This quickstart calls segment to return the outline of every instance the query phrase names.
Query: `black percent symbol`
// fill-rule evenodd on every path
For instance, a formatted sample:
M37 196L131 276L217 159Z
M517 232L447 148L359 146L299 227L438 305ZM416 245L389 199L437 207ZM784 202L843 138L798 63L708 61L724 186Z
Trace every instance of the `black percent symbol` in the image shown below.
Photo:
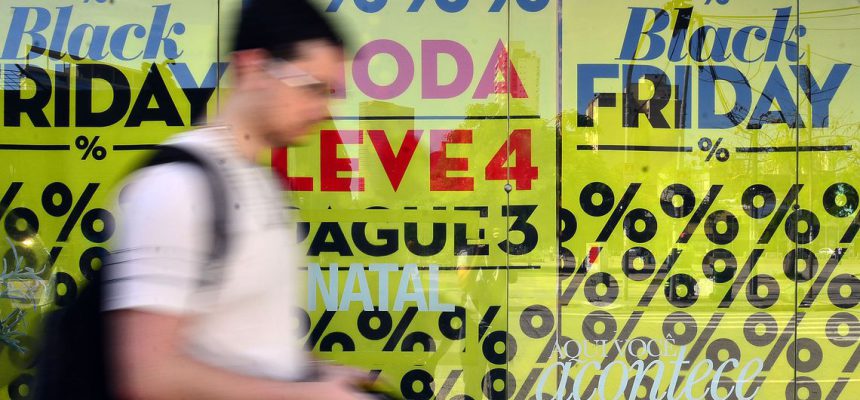
M577 342L569 337L559 335L556 326L555 314L545 304L534 304L525 308L520 315L519 325L523 334L529 338L539 340L546 340L543 349L535 361L535 365L523 381L514 399L536 398L527 396L533 389L544 369L545 365L551 358L555 354L562 360L573 365L577 364L577 360L581 350ZM565 355L555 353L556 346L563 346Z
M422 369L414 369L409 371L401 378L400 385L401 392L406 399L423 400L429 400L433 399L444 400L475 400L472 396L461 394L449 397L454 387L463 375L464 369L454 369L449 372L444 382L440 385L436 385L435 379L431 373ZM438 386L438 391L433 390Z
M502 365L512 360L516 354L517 350L517 344L516 339L505 330L497 330L489 332L496 317L498 316L501 306L496 305L494 306L489 306L483 314L478 326L478 339L481 344L482 351L485 359L493 364Z
M55 182L48 185L42 193L42 207L50 215L56 217L67 217L57 237L58 243L67 241L72 230L80 222L81 230L85 238L91 242L102 243L108 240L114 232L115 220L111 213L104 209L98 208L87 209L99 187L99 183L89 183L76 202L70 189L65 183Z
M84 150L84 153L80 160L86 160L91 154L97 160L103 160L107 154L106 148L97 144L101 136L96 136L91 140L82 134L76 138L75 143L76 148L80 150Z
M744 287L748 287L747 296L750 303L758 308L767 308L771 306L779 299L779 287L774 278L764 274L759 274L751 277L756 265L764 252L764 249L753 249L743 266L738 269L735 257L731 252L721 249L717 249L706 254L702 260L703 271L708 278L713 280L717 283L726 283L734 279L720 303L718 308L727 308L731 306L737 296L739 296ZM767 292L762 296L760 286L765 286ZM719 263L723 264L722 272L715 266Z
M843 368L839 377L826 398L829 399L835 399L840 398L841 393L850 381L857 379L852 377L860 364L860 322L854 313L840 312L835 314L827 321L826 328L826 335L832 344L850 351L849 347L855 346L851 354Z
M725 313L717 312L712 314L706 325L700 329L699 325L691 315L683 312L677 312L665 317L663 324L664 337L673 336L676 345L686 346L688 352L680 370L681 374L676 375L674 382L670 384L670 388L675 388L676 393L683 387L683 383L687 376L686 372L693 366L702 354L715 365L722 364L721 354L728 354L728 358L740 359L740 350L736 343L728 339L722 338L714 339L714 335L720 332L719 326L724 319ZM723 369L727 371L735 368L727 366ZM677 331L681 327L681 332Z
M663 284L678 259L683 251L676 249L672 249L659 268L656 267L656 261L655 257L651 251L643 247L634 247L626 251L622 259L622 270L627 278L634 281L645 281L650 279L648 286L638 302L638 307L646 307L649 305L657 291ZM674 300L674 297L667 294L667 299ZM681 279L676 276L674 280Z
M357 328L362 336L371 340L378 341L387 338L383 348L383 352L394 352L400 344L400 351L415 352L416 345L420 344L424 352L436 352L436 344L434 340L428 333L419 331L406 334L418 313L418 307L408 307L395 326L390 312L377 310L369 311L365 310L360 313L357 320Z
M746 296L751 306L761 309L771 308L778 300L780 295L780 287L778 281L772 276L765 274L757 274L750 276L763 251L762 249L757 249L752 252L744 265L739 267L737 259L733 253L726 249L714 249L705 254L702 261L702 269L705 276L716 284L728 284L729 287L721 302L720 307L728 307L740 293L745 284L747 289Z
M839 218L845 218L855 214L854 218L841 239L839 243L851 243L854 239L860 229L860 215L857 211L860 204L860 198L856 189L852 185L843 182L836 183L827 188L823 194L823 206L829 215Z
M630 183L624 194L616 205L613 190L603 182L593 182L583 188L580 195L580 205L585 213L594 217L601 217L611 213L609 218L596 238L597 243L607 241L623 216L623 225L626 236L631 240L637 243L643 243L649 241L656 235L658 226L656 217L649 210L638 208L628 211L635 196L642 183Z
M336 314L335 311L328 310L323 313L320 318L310 331L310 315L305 311L300 309L299 318L302 322L302 336L310 333L304 347L312 350L319 342L319 350L323 352L330 352L334 350L335 345L339 345L344 352L352 352L356 349L355 344L351 337L343 332L333 332L327 333L330 325Z
M821 269L819 266L819 261L814 252L806 248L799 247L789 252L784 259L783 268L786 276L794 282L801 283L812 281L811 285L799 304L799 308L810 308L826 286L831 305L846 309L852 308L860 304L860 282L854 274L848 273L839 274L831 280L831 278L848 249L843 247L831 250L829 258Z
M748 397L757 391L761 386L766 378L767 373L774 369L776 363L788 346L792 343L797 331L797 327L802 321L806 314L803 311L792 315L780 333L777 320L767 313L757 313L750 317L744 324L744 333L746 340L755 346L764 348L769 346L770 350L764 359L761 369L763 374L753 379L745 394Z
M760 184L754 184L747 188L742 196L742 203L745 213L755 219L763 219L773 215L767 226L757 242L759 244L768 244L781 224L785 221L784 229L788 238L797 244L807 244L814 240L820 232L820 223L818 218L812 211L795 207L794 211L789 215L789 211L796 202L799 193L804 184L793 184L784 197L778 208L776 206L776 195L770 187Z
M623 327L618 328L618 323L613 315L603 310L598 310L592 312L585 316L582 325L582 331L583 337L591 343L600 344L604 344L608 342L621 343L627 342L632 336L633 332L640 321L644 313L643 311L633 311L627 319ZM600 370L606 370L607 366L615 360L622 353L622 349L617 346L612 346L606 353L600 367ZM598 374L593 376L586 389L582 393L594 393L601 375ZM624 318L620 314L618 318Z
M39 221L37 216L31 209L23 207L19 207L9 210L10 206L14 201L23 186L23 182L12 182L7 189L0 200L0 218L5 215L4 224L7 235L12 239L18 241L24 241L36 234L39 230Z
M672 218L686 218L692 214L685 227L677 239L675 243L687 243L701 222L705 219L705 225L704 229L706 237L713 243L723 245L731 243L737 236L739 232L739 223L734 214L725 210L718 210L709 214L709 210L717 198L723 187L722 185L712 185L707 194L696 207L696 197L692 189L685 185L676 183L666 187L661 194L660 200L662 211ZM679 204L675 203L680 200Z
M730 157L730 153L728 149L720 146L723 138L718 138L715 144L710 138L702 137L698 143L699 149L708 153L704 161L709 161L713 158L716 158L718 162L723 162L727 161Z

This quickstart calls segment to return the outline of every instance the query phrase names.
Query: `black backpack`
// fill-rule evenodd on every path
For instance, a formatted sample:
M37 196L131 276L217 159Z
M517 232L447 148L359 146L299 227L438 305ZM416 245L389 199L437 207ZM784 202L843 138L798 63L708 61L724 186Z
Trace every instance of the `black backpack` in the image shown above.
M33 398L37 400L98 400L111 398L109 376L106 370L105 327L101 311L103 278L100 267L92 276L89 283L73 303L48 315L45 321L40 355L38 360ZM154 155L140 168L176 162L187 163L198 166L205 172L210 187L214 213L213 240L210 250L209 261L205 266L217 266L226 255L229 243L227 231L227 209L223 178L212 161L176 146L159 146ZM218 270L202 271L202 276L210 279L202 284L218 283ZM109 258L102 266L109 266Z

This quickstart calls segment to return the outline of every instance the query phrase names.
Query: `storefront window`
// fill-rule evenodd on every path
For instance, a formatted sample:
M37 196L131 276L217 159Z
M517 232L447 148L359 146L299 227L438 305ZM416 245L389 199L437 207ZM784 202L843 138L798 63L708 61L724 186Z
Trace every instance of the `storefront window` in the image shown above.
M348 36L344 86L332 88L331 116L303 147L273 149L263 161L282 182L308 260L299 267L306 278L306 307L292 312L309 348L322 357L375 371L410 399L614 399L850 399L860 383L860 283L854 243L860 227L857 156L860 122L857 112L860 6L853 0L804 1L676 0L669 1L431 0L315 0ZM0 252L4 259L0 289L0 398L27 398L38 353L37 335L44 312L69 305L107 254L114 222L106 210L121 178L168 136L210 122L230 92L229 44L240 0L177 2L168 1L66 0L39 3L14 0L0 7L0 30L3 122L0 126Z

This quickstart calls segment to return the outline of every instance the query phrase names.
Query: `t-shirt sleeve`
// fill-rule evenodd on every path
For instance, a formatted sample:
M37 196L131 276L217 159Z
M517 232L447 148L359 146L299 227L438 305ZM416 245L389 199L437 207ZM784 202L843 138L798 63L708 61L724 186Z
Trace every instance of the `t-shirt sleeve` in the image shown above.
M142 169L130 177L126 186L121 190L117 200L117 236L109 263L103 267L104 287L103 310L135 309L172 314L185 314L195 310L194 296L199 287L203 267L208 259L214 227L211 193L205 173L200 167L185 163L171 163Z

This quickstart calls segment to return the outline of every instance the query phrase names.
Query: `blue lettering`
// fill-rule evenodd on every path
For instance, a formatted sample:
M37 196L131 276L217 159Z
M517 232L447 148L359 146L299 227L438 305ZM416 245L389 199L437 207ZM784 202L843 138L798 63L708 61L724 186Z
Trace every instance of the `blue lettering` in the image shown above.
M792 92L782 77L779 69L775 66L752 113L747 129L760 129L763 125L774 123L785 123L792 127L804 127L803 121L797 113L797 107L794 101ZM779 106L779 110L771 112L771 107L776 100Z
M206 122L207 110L208 101L216 90L218 82L228 67L228 62L218 64L213 63L199 85L196 82L187 64L183 63L172 63L167 65L179 84L190 105L190 118L192 125L198 125Z
M775 17L770 39L766 52L765 61L778 61L785 39L786 34L786 30L791 13L792 7L776 8L777 13Z
M108 54L104 53L105 46L109 32L107 26L95 26L87 24L82 24L73 29L69 37L69 41L68 45L70 54L73 58L80 59L89 59L98 61L106 58ZM88 30L92 33L89 49L84 52L82 50L83 44L85 40L85 35Z
M72 10L72 6L67 6L65 7L58 7L59 12L57 17L57 21L55 26L50 45L50 50L56 54L57 58L63 57L63 48L66 35L69 26Z
M668 14L665 10L657 8L649 8L631 7L631 12L619 60L652 60L657 58L665 50L665 41L657 34L667 28L670 22L670 18ZM647 36L649 40L648 51L642 58L636 58L636 54L640 44L640 37ZM650 29L644 32L646 16L650 10L655 14L655 18Z
M601 100L606 99L607 103L606 106L615 106L615 94L611 93L603 94L595 93L594 86L594 80L600 78L618 78L618 66L613 64L581 64L577 66L577 112L581 118L586 115L589 108L593 102L596 107L603 106ZM594 126L587 124L579 124L579 126Z
M717 62L725 62L731 55L727 49L731 34L731 28L715 28L711 26L703 26L695 31L690 40L690 53L692 58L697 61L702 62L712 59ZM706 58L702 55L709 30L715 32L715 38L711 52Z
M725 66L711 66L709 67L699 67L699 127L703 129L725 129L734 127L740 124L748 115L751 102L751 89L747 78L737 69ZM730 83L735 93L735 103L726 114L717 114L715 101L717 81L721 80Z
M162 44L164 49L164 56L168 59L174 60L180 57L184 52L178 50L179 48L175 40L170 38L171 32L181 36L185 31L185 25L181 23L176 23L167 28L167 21L169 14L171 5L167 4L152 7L156 9L151 28L144 52L144 59L156 59Z
M756 62L761 59L764 55L763 53L754 59L748 59L746 56L746 50L748 43L750 34L754 31L754 37L759 41L764 41L767 37L767 32L764 28L756 26L748 26L741 29L734 38L732 47L735 55L738 60L749 63Z
M135 37L143 39L146 35L146 31L145 27L139 24L128 24L119 27L112 36L110 40L110 50L115 57L124 61L130 61L141 56L142 50L132 56L126 56L125 53L127 39L132 30Z
M835 64L832 68L825 81L823 87L819 87L808 66L804 65L798 66L794 65L790 66L792 71L799 81L801 87L812 106L812 128L824 128L829 127L829 107L831 102L846 76L851 64Z
M51 15L47 9L39 7L13 7L13 15L2 55L3 58L9 60L20 60L24 57L19 55L19 50L24 43L24 36L29 34L31 46L47 47L46 40L40 33L49 27L51 20ZM30 19L30 11L35 11L35 20L30 28L26 28ZM34 57L39 55L34 53Z

